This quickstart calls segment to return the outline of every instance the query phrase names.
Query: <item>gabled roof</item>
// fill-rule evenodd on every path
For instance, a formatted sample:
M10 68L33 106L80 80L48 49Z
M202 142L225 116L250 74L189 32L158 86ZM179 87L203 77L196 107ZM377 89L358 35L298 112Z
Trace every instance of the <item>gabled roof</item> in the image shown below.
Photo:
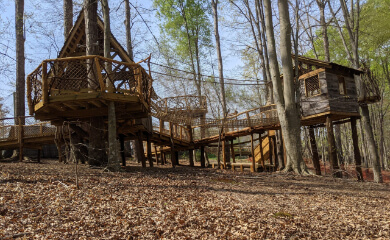
M312 65L317 67L320 68L326 68L336 70L336 69L347 72L350 72L358 75L364 72L361 70L341 65L331 62L324 61L316 59L306 57L302 56L298 56L298 59L299 63L303 63L308 65ZM295 55L292 54L292 58L295 58Z
M83 56L86 54L85 49L86 38L85 33L85 28L84 13L82 9L81 11L64 44L64 45L59 53L58 58L72 57L77 56ZM126 62L133 63L132 59L129 56L125 50L111 33L111 52L114 52L113 58L117 56L122 60L120 61ZM104 25L103 21L98 17L97 24L98 22L98 33L99 55L103 55L104 33L103 29Z

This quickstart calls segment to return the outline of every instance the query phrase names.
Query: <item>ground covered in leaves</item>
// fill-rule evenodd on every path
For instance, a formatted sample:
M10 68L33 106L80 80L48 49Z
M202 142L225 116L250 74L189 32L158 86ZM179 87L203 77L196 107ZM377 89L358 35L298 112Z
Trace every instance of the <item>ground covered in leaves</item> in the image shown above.
M302 177L291 174L273 173L239 173L228 170L202 169L180 166L175 169L164 167L142 169L134 166L128 168L126 172L115 173L105 172L101 169L91 169L86 166L78 165L80 186L77 190L75 183L75 165L65 165L52 160L43 160L41 164L33 163L0 163L0 239L16 238L35 239L376 239L390 239L390 188L388 184L358 183L351 179L336 179L313 176Z

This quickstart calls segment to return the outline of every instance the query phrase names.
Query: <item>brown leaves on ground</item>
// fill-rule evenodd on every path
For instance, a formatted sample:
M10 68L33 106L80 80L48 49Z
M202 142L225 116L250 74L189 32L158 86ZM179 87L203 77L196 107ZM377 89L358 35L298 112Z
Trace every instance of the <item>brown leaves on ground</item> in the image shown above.
M390 239L390 197L388 185L368 183L358 183L351 179L347 180L313 176L301 177L289 174L243 173L221 170L180 167L173 169L167 167L150 169L142 169L138 167L130 167L127 172L109 173L79 165L80 190L76 189L74 167L53 161L44 160L43 164L29 163L0 163L0 239L14 238L37 239L375 239Z

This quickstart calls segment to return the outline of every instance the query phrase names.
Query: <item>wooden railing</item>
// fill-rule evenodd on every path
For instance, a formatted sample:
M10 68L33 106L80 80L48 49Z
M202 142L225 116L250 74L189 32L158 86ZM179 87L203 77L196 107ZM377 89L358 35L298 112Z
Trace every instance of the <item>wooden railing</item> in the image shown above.
M198 120L197 123L202 123L197 125L192 126L194 133L194 139L201 140L201 134L202 128L205 133L205 137L209 137L213 136L218 135L221 128L223 127L225 132L232 131L238 131L241 129L251 127L265 127L277 124L279 123L279 121L275 104L263 106L227 116L227 119L210 119Z
M17 140L20 142L25 138L29 138L49 136L54 136L56 128L50 125L50 122L41 122L37 121L31 116L25 116L27 117L12 118L8 118L0 119L0 142L12 141Z
M116 93L126 95L138 95L140 99L150 107L150 101L152 93L152 79L148 73L139 64L122 62L98 56L84 56L80 57L74 57L44 60L32 73L27 76L27 98L31 115L34 111L34 107L41 101L45 104L49 102L49 96L66 95L83 92L87 93L94 92L99 92Z
M163 125L159 126L154 126L153 129L161 134L167 135L168 136L172 136L173 139L190 142L192 140L190 131L192 131L192 129L190 129L187 127L177 124L170 123L169 125L169 129L164 128L164 126Z

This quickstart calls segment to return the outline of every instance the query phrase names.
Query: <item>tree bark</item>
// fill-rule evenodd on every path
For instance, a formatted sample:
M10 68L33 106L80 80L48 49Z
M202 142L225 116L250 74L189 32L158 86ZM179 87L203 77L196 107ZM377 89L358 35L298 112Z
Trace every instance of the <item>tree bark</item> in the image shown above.
M351 120L351 126L353 145L354 149L355 167L357 174L358 181L363 181L363 177L361 165L361 158L358 141L358 136L356 124L356 117L352 117Z
M310 143L312 151L312 159L316 174L317 175L321 175L321 169L319 159L318 150L316 141L314 132L314 128L310 126L309 129L309 133Z
M328 147L329 157L330 161L331 169L333 176L340 178L342 177L342 173L339 170L339 168L337 158L337 152L334 135L333 128L333 124L330 116L328 115L326 118L326 124L328 140Z
M21 124L24 125L24 118L19 118L19 117L25 116L25 64L24 45L25 39L24 32L25 34L24 27L24 0L15 0L15 22L16 44L16 85L15 110L15 114L16 124ZM21 123L19 123L19 119L20 119Z
M103 117L90 117L89 142L89 161L88 161L90 165L102 165L107 163L107 156L105 150L105 141L104 132L105 126ZM97 0L84 0L84 7L86 39L86 55L98 55L97 37L98 39L97 10ZM90 60L87 66L95 71L92 60ZM89 82L89 87L96 87L94 82ZM90 78L94 78L95 74L90 70L91 74Z
M280 46L283 71L283 88L280 77L279 68L277 60L275 39L273 29L271 4L270 0L265 0L264 3L267 34L267 41L269 53L271 78L272 78L275 102L277 106L277 110L286 148L287 160L285 171L293 171L299 174L308 173L307 169L302 157L302 149L300 135L301 135L300 124L300 114L295 99L296 93L295 95L294 77L291 54L291 26L289 16L288 1L278 0L280 23Z
M66 39L68 36L73 26L73 1L71 0L63 0L63 4L64 20L64 38Z

